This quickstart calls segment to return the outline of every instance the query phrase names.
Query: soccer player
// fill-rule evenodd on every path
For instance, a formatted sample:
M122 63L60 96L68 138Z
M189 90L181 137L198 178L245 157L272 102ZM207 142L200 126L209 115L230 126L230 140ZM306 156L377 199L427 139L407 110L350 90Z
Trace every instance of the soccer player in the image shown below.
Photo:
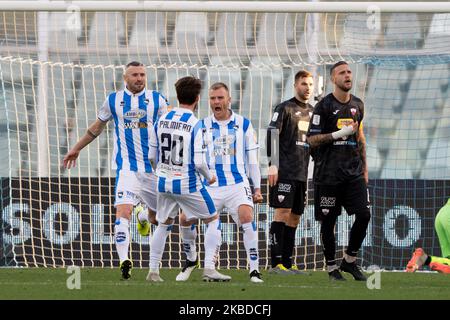
M316 220L321 221L321 236L328 274L331 280L345 280L339 270L350 273L357 281L365 281L366 277L356 262L357 254L365 237L370 218L370 210L367 187L368 179L365 140L362 124L364 113L364 104L360 99L350 93L352 86L352 72L346 61L339 61L331 67L331 79L334 85L334 91L322 99L315 107L310 123L308 134L308 141L312 149L311 153L314 161L314 171L313 176L314 186L315 216ZM350 233L348 245L338 270L335 258L335 225L337 218L341 213L342 205L349 215L356 215Z
M217 179L216 183L208 185L208 190L218 211L226 208L237 225L242 227L244 244L250 268L250 282L263 283L259 269L258 235L253 213L253 202L257 203L262 201L260 186L261 177L258 162L258 146L251 122L247 119L235 113L230 109L231 101L229 90L226 84L219 82L212 85L209 90L209 99L212 115L201 120L206 133L207 157L208 165ZM187 258L186 265L177 277L177 281L186 281L197 264L197 255L195 247L196 229L186 223L185 214L180 216L181 233ZM252 181L254 188L252 193L249 181L249 177Z
M100 135L109 120L114 119L114 150L112 160L112 166L116 171L115 205L116 211L116 219L114 229L116 248L119 256L122 279L129 279L131 275L132 263L128 255L130 239L129 225L133 208L139 201L144 201L149 209L150 219L155 223L156 197L156 178L152 171L152 167L148 158L149 148L149 135L154 123L168 108L168 102L160 93L146 89L146 69L142 63L134 61L126 65L124 74L125 88L109 95L98 112L97 120L89 127L86 133L64 157L63 164L65 168L74 167L80 151ZM140 218L145 220L147 215Z
M301 217L304 211L307 191L308 167L310 155L309 145L306 141L306 135L313 108L308 102L314 90L314 86L312 74L303 70L296 73L294 82L295 96L288 100L283 102L276 107L268 128L267 137L267 150L269 161L268 181L269 185L269 205L275 209L274 219L269 230L271 258L271 273L286 274L303 274L292 261L292 256L295 243L295 233Z
M415 250L411 259L407 265L406 272L414 272L423 266L428 265L430 269L442 273L450 274L450 198L445 205L440 209L435 219L435 229L438 236L442 257L431 256L426 254L422 248L418 248Z
M203 280L208 281L229 281L231 277L219 273L215 268L215 257L220 245L221 239L220 220L212 199L200 178L201 174L211 185L216 179L209 170L205 158L206 147L203 136L204 132L202 124L195 116L194 112L200 99L201 83L199 79L189 76L179 79L175 84L176 92L180 107L174 109L160 118L151 134L150 144L151 148L149 156L152 162L157 164L156 174L158 178L157 219L158 225L153 235L150 251L150 270L147 277L148 281L159 282L163 281L159 274L159 267L168 234L172 228L172 224L180 209L182 209L188 221L200 219L206 224L207 228L205 235L205 254Z

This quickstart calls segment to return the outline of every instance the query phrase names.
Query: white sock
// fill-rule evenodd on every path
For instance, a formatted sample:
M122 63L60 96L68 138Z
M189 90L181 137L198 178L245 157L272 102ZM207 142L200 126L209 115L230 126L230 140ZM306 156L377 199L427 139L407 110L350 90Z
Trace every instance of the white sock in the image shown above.
M197 259L196 243L197 233L197 229L195 225L191 225L193 226L186 226L188 227L181 226L181 237L184 250L186 254L186 258L190 261L196 261Z
M145 210L140 211L138 215L138 220L141 222L149 221L148 214L148 210L144 209Z
M257 270L259 273L259 264L258 241L258 236L257 231L254 229L252 221L248 223L242 224L243 234L243 239L250 267L250 271Z
M128 253L130 240L129 225L129 221L125 218L121 217L116 220L114 228L115 240L116 245L116 249L118 253L120 262L128 259Z
M172 225L159 224L155 230L152 237L150 248L150 272L159 272L159 268L161 261L166 242L168 234L169 234L172 228Z
M221 243L221 236L220 223L219 219L217 219L207 224L207 229L205 233L205 254L204 269L215 269L216 260L216 256L218 253Z

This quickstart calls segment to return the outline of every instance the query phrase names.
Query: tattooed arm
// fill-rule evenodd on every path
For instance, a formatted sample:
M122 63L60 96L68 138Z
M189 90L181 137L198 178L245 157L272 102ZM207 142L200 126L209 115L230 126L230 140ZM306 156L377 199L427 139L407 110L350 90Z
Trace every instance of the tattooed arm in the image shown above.
M334 140L331 133L327 133L329 134L319 134L307 137L307 141L311 147L312 148L314 148L320 146L320 145L332 142Z

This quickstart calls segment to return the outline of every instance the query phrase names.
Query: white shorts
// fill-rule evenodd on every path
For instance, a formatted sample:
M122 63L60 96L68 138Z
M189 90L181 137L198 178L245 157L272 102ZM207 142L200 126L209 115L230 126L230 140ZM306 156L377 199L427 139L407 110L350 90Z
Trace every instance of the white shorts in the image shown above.
M120 170L117 175L115 193L115 201L114 206L122 204L130 204L135 205L141 201L151 210L155 211L157 206L156 192L157 188L157 178L153 173L139 172Z
M214 203L206 188L202 188L201 190L192 193L184 194L177 194L158 192L157 197L157 211L156 218L158 222L163 223L169 218L175 218L178 214L180 208L185 214L187 220L196 219L203 219L210 218L216 215L217 213Z
M226 208L229 213L235 222L235 223L239 224L238 209L240 205L247 205L254 208L253 200L250 186L247 180L240 183L232 185L227 186L215 187L207 187L208 191L210 194L218 211Z

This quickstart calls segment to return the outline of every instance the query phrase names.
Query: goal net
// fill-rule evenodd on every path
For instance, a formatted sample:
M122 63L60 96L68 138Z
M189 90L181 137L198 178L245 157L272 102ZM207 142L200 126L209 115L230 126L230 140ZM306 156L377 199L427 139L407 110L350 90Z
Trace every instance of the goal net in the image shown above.
M202 79L205 89L218 80L229 84L233 110L250 119L258 134L265 201L267 197L267 160L264 140L274 107L279 103L293 96L293 77L298 70L305 69L313 72L316 83L314 103L333 89L328 75L330 65L339 60L349 61L354 77L353 93L366 103L364 127L367 140L367 152L372 219L360 255L363 266L375 265L391 270L404 268L414 248L419 246L431 254L440 255L439 243L434 230L434 217L450 196L450 98L448 93L450 76L450 13L429 13L381 12L373 7L364 13L302 12L257 12L173 10L163 11L92 11L71 5L60 11L10 11L0 5L0 145L1 200L0 231L0 266L44 266L51 267L71 265L109 267L119 265L113 239L115 174L110 168L113 129L111 123L103 134L82 151L76 168L66 171L61 166L62 157L96 118L96 111L109 93L123 87L122 72L127 61L138 60L146 65L149 88L157 90L167 97L173 106L177 105L174 84L179 77L193 75ZM319 224L313 219L313 186L310 180L308 204L296 233L295 261L303 269L316 270L324 267ZM221 268L247 268L247 261L241 233L225 211L222 215L222 243L219 262ZM259 236L260 262L262 268L270 265L268 234L274 211L265 203L256 206L255 218ZM142 237L137 233L135 216L131 224L131 256L136 267L148 267L151 237ZM163 260L163 267L179 268L184 260L177 222L167 242ZM336 228L337 256L341 256L347 244L352 218L344 214L339 217ZM209 115L207 90L202 91L198 114L199 118ZM199 248L203 256L203 236L199 237Z

